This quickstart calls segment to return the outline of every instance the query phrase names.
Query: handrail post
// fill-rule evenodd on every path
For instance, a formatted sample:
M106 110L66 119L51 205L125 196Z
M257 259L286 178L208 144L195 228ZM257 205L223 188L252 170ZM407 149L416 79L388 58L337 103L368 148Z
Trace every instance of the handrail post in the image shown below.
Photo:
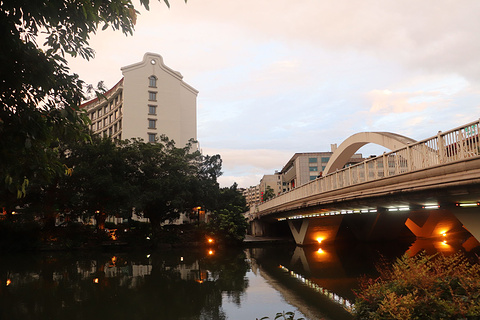
M438 131L437 136L437 146L438 150L439 164L444 164L445 162L445 145L443 136L441 131Z
M413 169L413 161L411 153L411 147L412 146L408 145L406 147L407 164L408 172L411 172Z
M365 160L364 163L364 174L365 174L364 178L364 182L367 182L368 180L368 167L367 160Z
M386 155L386 154L387 153L383 152L383 163L384 177L387 177L388 175L388 161Z

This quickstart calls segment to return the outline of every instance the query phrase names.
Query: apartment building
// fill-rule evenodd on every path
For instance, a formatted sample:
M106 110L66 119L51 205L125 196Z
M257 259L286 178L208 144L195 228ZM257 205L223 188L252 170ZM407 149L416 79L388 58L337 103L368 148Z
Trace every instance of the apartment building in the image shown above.
M299 153L295 153L282 169L280 173L282 176L282 192L286 192L322 176L324 170L333 153L336 148L336 145L332 145L332 152L319 152ZM345 166L349 166L364 161L362 154L358 153L353 156Z
M162 133L174 141L178 147L183 147L191 138L197 140L196 102L198 91L183 81L183 77L180 72L173 70L164 64L163 59L159 54L151 53L145 53L142 61L120 68L124 77L101 97L83 103L80 108L86 111L91 121L91 129L94 133L115 139L124 139L139 138L149 142L156 142Z

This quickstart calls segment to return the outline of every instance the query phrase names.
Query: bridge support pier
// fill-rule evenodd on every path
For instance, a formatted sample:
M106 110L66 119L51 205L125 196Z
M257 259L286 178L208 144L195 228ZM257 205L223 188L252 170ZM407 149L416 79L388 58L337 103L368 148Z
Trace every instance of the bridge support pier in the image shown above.
M335 216L329 216L318 219L312 218L307 218L299 220L288 220L288 224L297 245L306 245L324 242L333 242L338 232L340 226L343 219L343 215L339 215Z
M256 237L260 237L268 235L267 234L267 224L257 219L252 221L251 221L250 225L251 231L251 235Z
M471 208L456 208L451 210L457 219L462 223L464 228L479 242L480 240L480 208L476 207Z
M464 228L462 228L462 223L451 210L444 210L441 209L437 210L433 210L418 212L420 211L411 211L411 213L405 224L413 233L418 238L439 238L448 233L459 233L464 232Z

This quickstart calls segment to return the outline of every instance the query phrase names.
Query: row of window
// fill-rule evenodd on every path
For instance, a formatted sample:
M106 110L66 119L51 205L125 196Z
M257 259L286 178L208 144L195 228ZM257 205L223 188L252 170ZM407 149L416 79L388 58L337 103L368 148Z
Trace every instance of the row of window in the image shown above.
M318 167L316 166L310 166L309 169L310 172L316 172L318 171ZM321 166L322 170L320 171L324 171L326 167L327 166Z
M324 163L328 163L328 162L330 158L331 157L321 157L321 162ZM318 158L314 157L315 158L309 158L309 163L316 163L318 162Z
M109 128L108 127L109 135L109 136L113 136L111 135L114 134L122 128L122 120L117 121L119 122L112 124L114 125ZM102 121L100 121L91 125L91 130L95 132L101 130L99 129L106 128L109 125L103 125L103 127L102 126ZM108 131L105 129L104 132L104 133Z
M119 101L121 101L122 95L122 93L121 93L118 95L108 103L102 108L99 108L96 112L92 112L90 115L90 119L93 120L94 120L101 117L102 115L106 115L108 112L113 111L118 104Z

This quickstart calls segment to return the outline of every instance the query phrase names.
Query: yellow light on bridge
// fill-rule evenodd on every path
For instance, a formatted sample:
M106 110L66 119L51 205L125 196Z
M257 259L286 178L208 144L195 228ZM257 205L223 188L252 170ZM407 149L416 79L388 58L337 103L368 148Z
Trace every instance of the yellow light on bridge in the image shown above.
M8 286L13 282L9 279L7 279L6 282L6 286Z
M325 253L320 247L316 252L319 254L324 254Z
M208 253L209 255L213 255L214 253L214 251L213 250L209 250Z
M325 239L321 237L317 237L319 238L316 238L316 241L319 243L323 243L321 242Z
M208 240L208 243L212 244L214 241L212 238L208 238L207 242Z
M93 281L96 285L97 284L99 283L99 279L98 278L94 278Z

